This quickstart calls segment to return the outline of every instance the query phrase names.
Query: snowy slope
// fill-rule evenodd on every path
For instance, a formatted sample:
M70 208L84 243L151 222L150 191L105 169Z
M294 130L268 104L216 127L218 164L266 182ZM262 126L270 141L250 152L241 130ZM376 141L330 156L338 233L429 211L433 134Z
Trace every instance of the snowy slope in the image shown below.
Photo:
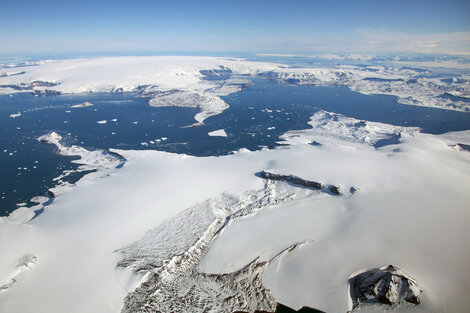
M194 259L199 277L212 287L208 274L223 275L219 281L231 293L235 279L246 277L232 274L255 261L268 263L258 275L262 275L261 291L269 299L269 294L277 301L296 308L306 305L329 312L345 312L349 309L348 278L354 272L367 268L378 268L392 264L412 275L423 291L420 306L398 310L418 312L464 312L469 305L468 297L470 252L466 250L470 218L468 210L470 177L470 152L451 148L454 144L470 142L469 131L439 136L416 133L412 136L402 136L397 144L371 149L373 142L342 140L340 132L337 141L319 134L315 138L320 145L297 144L272 150L241 152L228 156L199 158L154 151L116 151L128 160L122 169L107 169L108 176L89 174L75 188L59 195L43 214L30 222L20 225L0 223L0 287L8 285L16 273L18 261L26 255L36 257L36 265L18 276L16 282L0 295L0 312L72 312L119 312L129 292L143 290L145 299L152 299L139 282L156 276L144 275L149 261L156 260L153 271L165 271L179 295L186 293L187 280L170 275L186 271L171 271L158 265L179 261L182 254L191 257L195 234L202 237L204 227L184 227L199 222L210 230L211 219L225 216L219 206L232 203L223 201L212 207L212 213L204 206L193 206L209 199L220 199L222 193L234 195L226 199L245 199L243 203L257 202L250 196L265 188L266 181L255 174L264 170L298 177L340 187L341 195L321 191L312 191L280 181L248 215L237 215L212 238L203 257ZM279 252L300 241L307 243L275 258ZM394 127L374 125L370 138L381 138L374 131ZM164 301L174 308L179 298L171 296ZM347 126L348 118L337 116L337 122ZM139 276L131 272L135 265L141 268ZM127 269L116 265L123 262L133 265ZM168 249L162 250L162 242L154 238L163 238ZM284 190L295 194L286 201ZM187 301L185 311L195 312ZM343 129L330 123L329 130ZM212 303L212 307L225 308L223 304ZM127 251L124 259L119 251Z

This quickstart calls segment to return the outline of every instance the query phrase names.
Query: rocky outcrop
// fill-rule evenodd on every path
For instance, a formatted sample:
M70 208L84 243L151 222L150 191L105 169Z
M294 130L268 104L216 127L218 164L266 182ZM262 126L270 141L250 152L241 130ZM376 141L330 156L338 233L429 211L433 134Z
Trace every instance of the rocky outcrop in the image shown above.
M453 149L459 151L469 151L470 153L470 145L463 144L461 143L456 143L458 144L451 145L449 146Z
M200 71L200 74L204 76L200 78L202 79L212 81L216 81L229 79L231 76L232 72L230 69L223 66L221 66L217 69L203 70Z
M26 83L22 83L15 85L0 85L0 88L10 88L14 90L20 91L29 90L34 90L34 88L41 87L53 87L58 85L57 83L45 81L31 81L33 82Z
M270 180L283 181L288 182L295 185L299 185L305 187L313 189L321 189L325 187L321 184L321 183L313 181L306 180L296 176L292 175L284 175L272 173L266 171L262 171L256 174L260 177L262 178Z
M3 285L0 285L0 294L7 291L13 286L18 283L18 280L20 275L23 271L31 269L37 262L37 257L31 254L26 254L19 259L17 264L12 274L9 278L9 282Z
M366 270L352 276L349 280L350 288L350 295L352 302L352 306L351 311L364 307L371 306L397 307L403 305L416 305L420 303L420 299L421 290L415 280L399 269L391 265L385 267Z
M338 186L330 185L328 188L328 189L332 194L339 195L340 193L340 187Z
M287 175L277 174L265 171L260 171L262 172L256 173L257 176L268 180L277 181L283 181L295 185L317 190L322 190L330 194L337 195L341 194L340 190L341 190L339 186L332 185L326 186L321 183L314 181L307 180L293 175Z

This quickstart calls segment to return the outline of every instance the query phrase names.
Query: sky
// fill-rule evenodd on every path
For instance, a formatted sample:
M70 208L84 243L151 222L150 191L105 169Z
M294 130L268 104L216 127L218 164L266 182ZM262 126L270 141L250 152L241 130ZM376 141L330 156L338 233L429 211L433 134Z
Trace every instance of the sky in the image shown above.
M470 54L470 1L398 0L348 0L311 1L217 0L165 0L104 1L94 0L69 1L65 0L0 0L0 53L125 52L214 51L238 51L260 53L372 53L377 54L398 53L421 53Z

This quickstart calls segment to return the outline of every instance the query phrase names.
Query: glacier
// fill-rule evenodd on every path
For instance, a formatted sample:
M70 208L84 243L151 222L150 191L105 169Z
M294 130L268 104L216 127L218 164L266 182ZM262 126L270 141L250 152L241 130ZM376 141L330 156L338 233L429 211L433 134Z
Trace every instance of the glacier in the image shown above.
M37 197L38 208L18 208L10 217L0 217L0 312L7 312L97 312L134 312L155 310L189 312L274 311L277 302L297 310L305 305L326 312L346 312L354 308L355 294L351 295L349 280L358 273L386 269L389 264L409 274L420 292L420 305L394 307L395 312L461 312L469 307L468 293L470 253L466 247L469 231L470 131L431 135L412 127L401 127L352 118L331 112L321 111L310 117L311 128L286 132L280 138L277 148L252 151L243 148L229 155L214 157L196 157L159 151L117 149L90 151L79 146L67 146L59 133L51 132L38 138L43 143L56 145L58 154L78 156L79 171L94 170L70 187L58 176L54 201L47 204L47 210L33 219L35 210L45 205L47 197ZM446 93L468 99L468 81L465 75L449 82L427 76L421 77L412 69L391 67L361 68L354 66L321 69L301 68L237 59L190 57L121 57L59 61L42 61L18 74L16 68L4 68L0 92L76 93L81 92L136 92L158 106L174 105L196 107L202 111L196 117L197 125L226 108L220 96L232 93L250 84L248 79L227 77L237 74L260 75L283 83L345 86L359 92L390 94L409 104L468 111L464 100L452 107L446 98L433 100Z
M271 150L250 151L242 150L231 155L216 157L198 157L154 151L111 150L127 159L124 166L86 175L75 187L58 195L45 214L23 224L0 223L0 244L2 251L0 262L0 278L7 283L19 259L26 254L37 257L37 265L22 273L20 279L1 294L0 308L2 312L61 312L65 304L71 313L86 310L115 312L134 308L132 299L153 299L144 282L157 278L159 271L164 271L177 294L191 294L195 302L185 302L184 307L178 306L178 296L165 298L165 306L193 313L204 302L211 311L218 312L227 304L226 308L245 308L252 313L256 306L237 307L238 302L220 302L216 292L210 302L198 292L185 289L195 276L210 286L217 286L210 282L218 276L228 292L246 292L246 288L237 289L232 283L239 282L244 287L244 279L255 273L262 278L256 285L266 304L260 307L271 309L274 301L297 309L305 305L328 312L346 312L349 307L348 277L359 270L394 264L411 275L423 290L420 304L412 309L415 313L435 310L460 311L468 306L465 286L470 280L467 265L470 255L463 247L468 234L469 216L466 203L470 200L466 188L470 182L469 152L452 149L455 144L470 144L469 131L440 135L431 135L401 130L401 136L395 144L374 148L374 140L348 140L343 133L351 119L339 115L326 122L332 133L314 134L318 145L308 144L310 138ZM254 174L264 171L287 174L338 187L343 191L340 195L291 185L287 182L268 182ZM209 238L188 273L185 267L176 267L203 238ZM384 129L394 134L400 131L389 125L376 125L367 129L369 138L381 138ZM351 128L349 138L364 138L364 121L359 128ZM277 257L285 248L290 251ZM303 243L292 250L287 248Z

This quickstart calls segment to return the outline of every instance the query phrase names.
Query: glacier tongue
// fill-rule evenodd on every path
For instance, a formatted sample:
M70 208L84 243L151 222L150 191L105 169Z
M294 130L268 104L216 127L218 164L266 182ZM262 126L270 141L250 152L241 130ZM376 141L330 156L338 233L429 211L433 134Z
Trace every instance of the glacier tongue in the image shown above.
M270 291L263 286L262 274L273 260L294 249L304 243L296 243L267 259L258 257L245 266L230 273L204 273L199 268L200 261L216 237L234 220L255 214L260 210L283 202L315 195L318 191L303 189L301 193L298 188L285 183L266 180L264 188L257 191L250 191L238 196L223 194L217 198L208 200L184 211L150 231L140 240L118 251L122 255L117 267L129 267L144 276L140 285L126 297L122 312L232 312L236 311L253 312L259 310L274 312L277 304Z

